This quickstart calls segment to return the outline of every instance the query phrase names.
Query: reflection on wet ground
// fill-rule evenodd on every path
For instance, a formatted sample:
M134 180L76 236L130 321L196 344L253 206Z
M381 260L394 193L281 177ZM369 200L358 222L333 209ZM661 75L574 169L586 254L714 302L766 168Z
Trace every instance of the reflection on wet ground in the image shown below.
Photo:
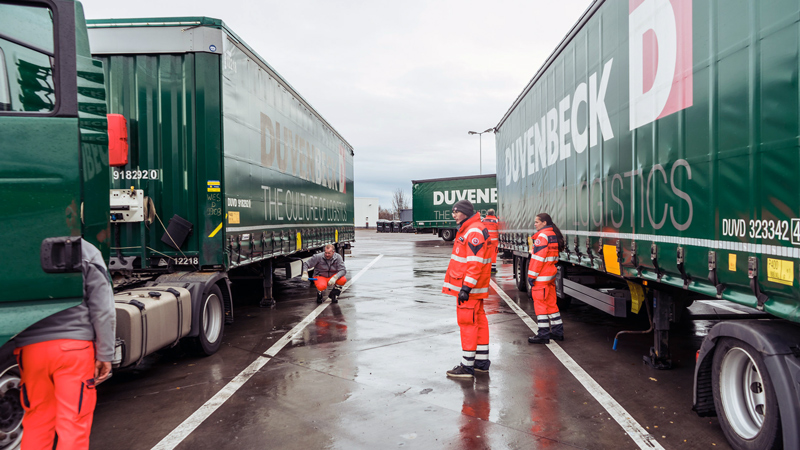
M443 275L448 262L450 245L431 235L381 234L359 230L352 256L346 259L350 278L381 254L385 255L340 297L340 303L328 305L313 321L180 444L179 448L367 449L393 447L428 449L637 448L632 440L547 348L526 343L530 330L494 291L484 304L490 326L490 372L469 380L449 380L444 373L460 361L460 342L455 315L455 299L441 294ZM150 449L317 307L314 288L298 279L286 280L279 275L274 290L278 303L274 310L258 308L260 282L238 282L235 286L235 324L226 328L222 349L211 357L199 358L176 348L149 358L136 370L121 371L100 389L91 448ZM640 362L652 344L652 336L625 335L615 353L611 348L615 334L622 329L644 330L650 325L643 315L618 320L577 301L563 314L567 340L559 345L666 448L728 448L715 419L700 418L690 411L694 354L713 321L679 323L673 335L673 371L654 371ZM510 264L501 264L493 280L530 315L534 315L531 303L515 288Z

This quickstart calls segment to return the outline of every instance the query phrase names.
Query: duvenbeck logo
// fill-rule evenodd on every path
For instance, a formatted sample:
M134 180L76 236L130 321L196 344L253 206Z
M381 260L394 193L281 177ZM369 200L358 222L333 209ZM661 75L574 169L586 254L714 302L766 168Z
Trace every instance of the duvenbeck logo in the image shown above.
M693 101L692 49L692 0L629 0L629 56L630 129L632 130L691 106Z

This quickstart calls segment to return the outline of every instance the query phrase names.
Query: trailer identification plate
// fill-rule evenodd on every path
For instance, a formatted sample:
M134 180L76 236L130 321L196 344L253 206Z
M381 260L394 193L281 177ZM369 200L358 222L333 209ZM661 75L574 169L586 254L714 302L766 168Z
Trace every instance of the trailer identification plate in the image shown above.
M786 285L792 286L794 277L793 272L794 263L795 262L769 258L767 260L767 273L768 281L774 282Z

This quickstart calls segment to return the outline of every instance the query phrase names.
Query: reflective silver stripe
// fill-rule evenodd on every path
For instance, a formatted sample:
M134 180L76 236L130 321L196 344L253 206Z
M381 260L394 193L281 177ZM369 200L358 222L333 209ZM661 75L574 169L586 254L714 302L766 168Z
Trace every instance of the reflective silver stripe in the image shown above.
M488 360L489 358L488 354L476 354L475 359L476 360Z
M482 288L474 289L476 288L471 289L470 294L475 294L486 293L490 292L488 287L486 288ZM443 286L452 290L458 291L462 290L460 286L456 286L452 284L445 282L444 281Z
M532 254L531 258L538 261L543 262L545 261L545 258L543 257L541 257L535 254Z
M484 231L478 228L470 228L465 234L465 236L473 232L478 232L476 233L482 234L483 232Z
M487 351L489 350L489 346L488 344L486 345L477 345L476 351Z
M477 279L475 279L471 277L467 276L466 278L465 276L465 281L472 284L477 284Z
M550 324L551 326L556 325L560 325L563 323L561 319L550 319Z
M491 233L498 233L498 230L486 230L489 231Z
M462 356L469 358L470 357L474 357L476 353L476 351L468 351L462 350Z
M470 256L466 258L467 262L479 262L484 264L488 264L491 263L491 258L485 259L475 256Z
M445 282L444 283L444 287L448 288L453 290L460 291L461 287L460 286L456 286L452 284Z
M529 269L528 274L528 275L535 278L536 276L537 278L539 274L538 272L530 271Z
M551 276L545 276L547 277L539 276L537 277L536 281L549 281L555 278L555 275Z
M561 312L556 312L558 313L549 314L548 317L552 319L557 319L561 318L560 313Z
M473 367L474 365L474 360L468 360L464 358L462 358L462 365L466 366L467 367Z
M467 262L467 258L454 255L451 255L451 259L460 262L465 263Z

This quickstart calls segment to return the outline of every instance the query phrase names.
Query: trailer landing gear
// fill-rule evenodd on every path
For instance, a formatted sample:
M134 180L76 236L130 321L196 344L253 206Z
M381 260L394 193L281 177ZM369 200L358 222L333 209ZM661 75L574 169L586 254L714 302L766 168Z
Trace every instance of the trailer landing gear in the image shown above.
M259 306L263 308L275 308L276 303L272 295L272 276L273 278L272 261L268 260L262 263L263 273L263 280L264 296L260 302Z
M653 296L654 345L650 350L650 354L643 356L643 362L655 369L662 370L672 369L672 363L670 358L669 339L669 335L670 323L673 319L675 306L673 297L663 292L656 291Z

